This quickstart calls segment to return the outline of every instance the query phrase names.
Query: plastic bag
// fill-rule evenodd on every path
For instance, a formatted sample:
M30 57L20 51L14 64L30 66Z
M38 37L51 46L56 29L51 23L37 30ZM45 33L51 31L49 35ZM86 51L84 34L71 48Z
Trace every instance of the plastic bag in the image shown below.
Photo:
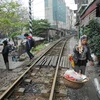
M70 80L82 81L88 77L85 75L80 74L71 69L72 70L67 70L64 74L64 78L66 78Z

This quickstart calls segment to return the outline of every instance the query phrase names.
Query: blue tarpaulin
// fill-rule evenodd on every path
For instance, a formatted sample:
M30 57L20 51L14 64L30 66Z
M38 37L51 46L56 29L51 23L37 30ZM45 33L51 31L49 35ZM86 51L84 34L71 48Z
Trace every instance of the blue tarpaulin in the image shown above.
M24 35L18 35L17 38L24 39L25 38Z

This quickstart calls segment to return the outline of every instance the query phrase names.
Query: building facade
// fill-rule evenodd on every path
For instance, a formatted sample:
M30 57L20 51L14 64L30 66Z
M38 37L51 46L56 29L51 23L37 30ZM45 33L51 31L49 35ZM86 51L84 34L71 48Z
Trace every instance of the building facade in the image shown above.
M87 7L81 15L80 17L81 21L80 25L81 23L81 26L85 26L88 25L89 21L93 19L99 18L100 16L100 1L98 0L93 0Z
M88 4L89 4L95 0L88 0Z
M87 0L75 0L75 4L77 4L77 7L76 18L77 24L80 20L80 16L81 14L87 6L89 1Z
M65 27L66 25L66 5L65 0L45 0L45 19L46 19L51 23L51 27L60 28L67 28Z
M74 11L70 9L68 8L70 7L66 7L66 29L68 30L75 29L76 16L74 15Z
M75 4L79 5L78 6L78 10L82 5L87 4L89 3L87 2L91 0L75 0Z
M100 20L100 0L88 0L88 3L86 7L85 7L81 13L78 11L80 11L78 7L77 14L77 19L76 26L78 30L79 36L79 38L81 34L82 36L82 31L80 30L84 30L84 27L87 26L92 19L96 19Z
M71 26L71 19L70 21L71 17L71 13L69 7L66 7L66 29L69 30L70 30Z

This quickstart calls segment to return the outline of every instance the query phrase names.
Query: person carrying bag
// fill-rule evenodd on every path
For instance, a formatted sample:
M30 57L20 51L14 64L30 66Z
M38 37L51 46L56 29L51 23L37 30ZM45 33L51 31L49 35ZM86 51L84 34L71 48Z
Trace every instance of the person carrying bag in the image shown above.
M85 74L86 65L89 60L91 66L93 66L93 61L91 56L89 47L87 43L88 39L89 38L85 35L84 35L82 36L81 36L79 41L79 45L75 45L74 49L73 50L74 53L73 58L75 64L74 69L76 72L83 74Z

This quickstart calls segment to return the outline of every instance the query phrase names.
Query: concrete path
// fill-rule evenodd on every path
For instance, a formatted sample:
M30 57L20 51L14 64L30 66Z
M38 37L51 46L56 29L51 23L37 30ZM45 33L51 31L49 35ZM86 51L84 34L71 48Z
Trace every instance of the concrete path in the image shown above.
M22 64L24 63L24 61L18 62L20 61L14 62L12 61L12 57L10 55L9 57L9 61L10 69L14 69L18 67ZM1 53L3 48L3 45L0 45L0 69L6 69L3 58Z
M72 54L73 54L73 49L76 44L78 44L75 38L73 36L69 41L69 48L68 52Z
M18 62L12 61L12 57L10 55L9 57L9 63L10 69L14 69L18 67L26 61L16 61ZM0 56L0 69L6 69L2 55L1 53Z
M88 66L86 70L86 75L90 78L89 82L86 83L83 87L83 88L77 90L68 88L67 92L69 99L67 100L99 100L97 97L96 91L93 83L93 79L95 78L97 74L95 72L95 67ZM9 85L9 80L13 79L17 77L17 73L13 70L12 72L2 72L2 70L1 70L0 81L0 86L5 86L4 83L3 79L4 80L5 80L7 84L7 81ZM72 55L73 51L73 48L77 43L76 39L73 37L68 41L68 54L71 53ZM9 57L10 67L12 69L14 69L19 66L23 63L25 62L12 62L11 57ZM4 69L5 69L5 67L2 56L0 53L0 69ZM38 56L40 56L39 54ZM21 70L20 68L19 70Z
M89 80L82 88L78 89L74 89L68 88L68 92L67 90L70 99L68 100L99 100L96 93L96 89L95 89L93 81L94 79L97 75L95 72L95 69L97 69L93 66L87 66L86 70L86 74L89 78ZM69 44L68 49L68 54L73 54L73 49L74 47L77 43L76 39L73 37L69 40L68 46Z

